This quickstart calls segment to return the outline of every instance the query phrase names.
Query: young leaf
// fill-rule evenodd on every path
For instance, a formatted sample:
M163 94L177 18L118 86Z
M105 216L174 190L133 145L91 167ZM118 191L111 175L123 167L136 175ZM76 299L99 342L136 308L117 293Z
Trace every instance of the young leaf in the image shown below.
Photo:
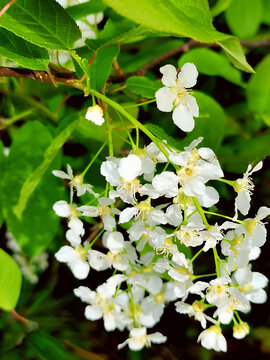
M37 46L27 41L22 38L17 36L11 32L3 28L0 28L0 54L5 57L15 62L21 66L27 68L34 70L46 70L49 62L49 56L47 51L43 48Z
M261 0L234 0L230 5L225 14L226 19L227 23L233 34L242 39L250 38L256 34L259 28L261 22L262 16L262 5Z
M21 287L22 277L21 272L17 264L10 255L7 254L4 250L0 249L0 308L6 311L9 311L15 308L16 305L19 298Z
M104 48L101 49L97 54L91 66L90 71L90 75L91 87L96 90L101 90L109 75L111 70L113 59L118 55L119 51L119 47L116 45L112 45L112 46Z
M37 167L41 164L44 159L44 153L53 140L51 134L43 124L37 121L26 123L17 131L12 143L6 165L4 177L4 212L7 223L8 231L12 233L17 242L24 252L31 256L35 256L44 250L55 235L59 221L52 210L52 205L63 196L63 187L60 181L52 175L52 170L60 168L59 157L56 158L49 167L39 184L29 199L21 220L19 220L13 211L14 206L17 204L21 189L26 180Z
M248 106L250 110L256 113L260 113L262 114L270 112L270 54L264 58L255 68L256 72L251 78L248 83L247 92L247 100Z
M244 53L243 49L238 39L234 37L228 37L230 38L218 42L225 52L229 60L232 62L235 67L243 71L254 73L254 72L253 68L249 65L244 54Z
M145 77L139 76L134 76L129 78L128 78L126 82L126 87L132 91L136 94L140 95L145 98L150 98L148 99L154 98L155 94L155 92L163 85L159 82L156 82L149 79Z
M195 64L199 72L203 74L215 76L220 76L224 78L229 81L238 85L243 85L241 77L241 72L233 67L230 63L228 59L222 54L206 48L195 48L182 55L178 62L178 65L181 66L187 62L191 62Z
M73 131L78 124L79 120L78 116L76 114L72 114L66 118L62 121L57 132L58 133L50 145L46 150L44 154L44 159L42 163L34 170L26 180L23 185L20 192L20 196L17 203L14 207L13 210L17 217L20 219L30 197L35 190L45 173L48 168L56 156L59 151L70 136Z
M30 42L42 47L55 50L68 50L72 48L75 41L81 37L81 33L75 22L57 2L53 0L17 0L3 15L0 19L0 27L3 27ZM7 2L6 0L0 0L0 8L3 8Z

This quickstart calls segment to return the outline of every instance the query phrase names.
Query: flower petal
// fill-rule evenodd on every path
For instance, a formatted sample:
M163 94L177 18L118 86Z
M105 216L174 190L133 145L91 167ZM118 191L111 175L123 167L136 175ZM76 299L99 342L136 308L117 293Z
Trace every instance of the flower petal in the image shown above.
M188 132L192 131L195 125L193 117L188 108L188 107L182 104L179 104L174 110L172 116L173 121L177 127L178 126L182 131Z
M176 86L177 71L175 67L173 65L169 64L166 65L160 68L160 71L163 75L161 81L166 87L169 87Z
M173 103L175 99L175 95L173 93L169 88L165 87L164 87L160 89L155 93L155 95L157 107L160 111L165 112L171 112L173 108Z
M179 71L178 77L180 84L186 88L190 88L196 85L197 81L198 73L196 66L192 63L185 63L182 67L180 73Z

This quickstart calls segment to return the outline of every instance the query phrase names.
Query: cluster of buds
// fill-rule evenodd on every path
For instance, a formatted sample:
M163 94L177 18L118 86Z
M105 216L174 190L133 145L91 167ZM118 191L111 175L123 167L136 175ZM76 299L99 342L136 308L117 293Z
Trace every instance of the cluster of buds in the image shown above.
M53 207L57 215L68 218L66 237L69 244L62 247L55 255L58 261L66 263L77 279L86 279L91 271L112 271L111 276L94 290L82 285L73 291L86 304L85 317L90 320L103 319L106 331L127 329L130 337L119 345L119 349L126 345L133 350L139 350L152 343L164 343L167 337L158 332L148 334L146 330L158 324L168 302L175 302L176 312L194 317L201 325L203 329L197 340L206 348L225 352L227 348L226 340L222 333L222 325L232 324L234 338L243 339L249 332L249 325L241 320L239 313L248 313L251 309L251 303L264 303L266 299L265 287L268 281L263 274L252 271L251 262L259 257L261 246L266 242L266 229L262 220L270 214L270 208L261 207L254 218L238 219L239 212L244 216L248 215L253 186L251 175L262 167L261 162L252 169L250 165L243 177L234 181L223 179L224 175L215 153L210 148L198 146L204 139L198 138L180 152L165 142L151 143L143 149L135 148L124 158L110 156L102 164L100 170L108 183L104 197L99 197L93 192L92 187L75 181L70 166L68 173L54 171L54 175L70 180L71 202L58 201ZM185 114L192 128L195 104L183 86L193 86L197 74L192 63L186 65L176 79L171 67L163 67L163 81L166 90L158 91L157 96L159 108L163 97L171 92L175 95L170 111L174 108L173 120L178 123L178 113ZM231 217L208 210L219 202L219 192L207 183L211 180L221 181L233 187L236 193L235 206ZM103 228L91 242L84 240L84 224L80 217L100 217ZM199 263L204 255L209 258L209 251L214 257L207 274L194 274L194 262ZM94 194L93 204L77 206L73 201L74 186L79 196L88 191ZM94 246L101 236L103 248ZM189 79L184 69L191 71L193 78Z

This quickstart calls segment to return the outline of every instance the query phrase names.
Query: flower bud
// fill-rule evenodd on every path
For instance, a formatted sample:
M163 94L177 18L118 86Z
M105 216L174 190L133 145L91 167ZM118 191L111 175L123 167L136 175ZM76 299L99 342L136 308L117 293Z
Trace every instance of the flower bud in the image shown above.
M103 115L104 114L102 109L99 105L95 105L90 107L89 107L86 113L85 118L90 121L91 121L95 124L99 126L101 126L104 122L105 121Z
M243 339L248 333L249 335L249 327L248 323L244 322L243 322L239 324L235 324L233 327L233 337L235 337L237 339Z

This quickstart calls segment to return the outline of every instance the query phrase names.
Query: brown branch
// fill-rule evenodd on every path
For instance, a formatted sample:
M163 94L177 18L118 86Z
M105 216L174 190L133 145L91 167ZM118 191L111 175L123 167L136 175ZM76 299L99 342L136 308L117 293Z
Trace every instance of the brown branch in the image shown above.
M36 71L27 69L3 67L0 67L0 77L9 77L28 78L42 82L53 83L60 83L83 90L84 86L77 77L75 72L62 71L54 69L53 66L50 66L51 70L50 76L46 71ZM184 53L193 48L198 47L214 48L220 46L216 43L201 43L195 40L191 40L180 46L162 54L139 68L135 71L130 73L118 74L119 75L109 77L107 84L119 83L123 82L128 78L132 76L143 76L151 69L170 58L181 53ZM251 50L261 46L270 47L270 40L263 39L265 40L253 41L241 41L241 44L245 47Z
M18 0L10 0L0 11L0 19L9 8L10 7Z

